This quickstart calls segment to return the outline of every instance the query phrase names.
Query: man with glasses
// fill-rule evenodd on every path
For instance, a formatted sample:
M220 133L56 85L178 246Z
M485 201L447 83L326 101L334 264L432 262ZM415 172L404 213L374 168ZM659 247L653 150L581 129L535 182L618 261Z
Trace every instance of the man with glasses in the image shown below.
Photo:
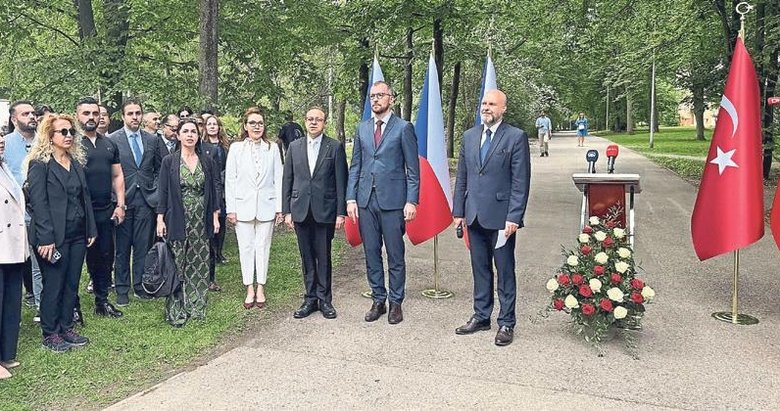
M345 195L347 179L347 164L344 146L338 141L325 136L323 132L326 125L326 115L323 109L314 106L306 113L305 122L308 138L295 140L290 145L285 158L282 191L282 209L287 226L296 231L304 272L305 299L300 308L293 313L294 318L305 318L318 309L326 319L334 319L338 315L332 304L332 272L331 247L335 230L343 228L346 211Z
M158 204L157 181L161 162L160 153L160 139L140 129L143 110L140 101L131 98L124 102L121 109L124 127L116 131L108 137L117 144L125 185L125 221L117 227L116 243L115 285L117 296L117 305L121 307L129 304L129 294L131 283L137 298L144 300L152 298L143 290L141 283L144 266L145 257L154 239L156 216L154 209ZM132 253L132 284L130 269L130 257Z
M30 101L16 101L10 105L9 113L11 133L5 137L5 152L4 159L20 187L24 185L25 177L22 168L25 157L36 140L36 131L38 123L35 109ZM32 257L25 264L23 271L23 282L26 290L25 303L31 307L40 307L40 298L42 287L42 280L40 268L31 248L30 252ZM26 225L30 225L30 217L27 213L25 217ZM36 313L33 321L40 322L40 316Z
M174 151L178 140L178 133L180 120L178 116L174 114L169 114L163 119L162 126L162 135L160 138L160 152L161 158L163 158Z
M380 81L371 85L370 96L372 118L360 123L354 144L346 195L348 217L358 222L366 259L368 282L372 289L373 303L364 320L371 323L387 312L384 300L389 299L388 322L393 325L403 321L402 304L405 293L405 279L406 275L404 235L406 222L415 219L419 194L419 167L417 139L412 124L394 115L391 109L395 95L387 83ZM382 252L383 243L386 249L388 261L389 295L385 285Z

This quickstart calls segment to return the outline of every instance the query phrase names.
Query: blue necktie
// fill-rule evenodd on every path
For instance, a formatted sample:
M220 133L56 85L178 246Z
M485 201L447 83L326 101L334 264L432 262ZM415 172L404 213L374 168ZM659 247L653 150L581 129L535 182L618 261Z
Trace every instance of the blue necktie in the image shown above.
M140 165L142 158L142 151L138 142L138 134L133 133L135 134L131 134L131 146L133 153L134 158L137 166L141 166Z
M492 132L489 128L485 132L485 139L481 146L480 151L480 156L481 164L484 165L485 160L490 149L491 143L491 138Z

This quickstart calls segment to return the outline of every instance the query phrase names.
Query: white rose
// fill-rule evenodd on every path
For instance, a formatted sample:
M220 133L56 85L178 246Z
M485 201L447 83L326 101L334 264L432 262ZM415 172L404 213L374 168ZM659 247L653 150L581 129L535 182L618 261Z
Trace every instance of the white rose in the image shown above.
M549 290L547 291L553 292L558 289L559 286L557 280L554 278L550 278L552 279L549 279L546 285L546 288Z
M626 263L622 261L617 261L619 262L615 263L615 268L618 272L622 274L626 272L630 267L629 264Z
M642 288L641 295L646 299L644 300L648 301L652 300L655 296L655 291L651 288L648 286L646 286Z
M601 264L606 264L609 258L608 255L604 252L599 252L594 256L594 260L598 263Z
M618 255L622 258L627 258L631 256L631 252L629 249L622 247L618 249Z
M578 236L579 243L588 243L590 240L590 236L587 234L583 233Z
M607 235L602 231L597 231L594 235L595 239L599 241L603 241L606 239Z
M613 287L608 290L607 291L607 296L608 296L610 300L612 300L616 302L622 302L624 297L624 293L617 287Z
M616 320L617 319L621 319L625 318L628 312L627 309L621 306L619 306L614 309L613 314Z
M589 280L589 285L593 292L598 294L601 290L602 284L600 280L594 278Z
M621 228L614 228L613 230L613 234L615 237L616 238L621 239L625 237L625 230Z
M571 309L579 307L579 305L578 300L572 295L570 294L565 298L564 303L566 307Z
M573 255L570 255L567 259L567 264L570 266L576 266L579 264L579 260L577 256Z
M593 226L600 224L600 221L598 217L597 216L593 216L589 218L589 223L592 227Z

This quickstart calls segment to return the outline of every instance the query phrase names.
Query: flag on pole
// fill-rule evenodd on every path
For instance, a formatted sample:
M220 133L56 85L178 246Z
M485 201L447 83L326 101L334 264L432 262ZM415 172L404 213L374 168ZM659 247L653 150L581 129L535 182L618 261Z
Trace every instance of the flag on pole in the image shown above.
M481 85L481 90L479 95L479 99L477 103L475 126L482 124L480 113L481 111L481 102L487 91L497 89L496 71L491 56L488 54L484 67Z
M384 81L384 76L376 55L373 60L372 67L369 76L361 121L368 120L372 115L370 94L371 86L378 81ZM349 218L347 218L345 222L345 236L347 241L352 247L356 247L362 243L362 239L360 235L358 223Z
M440 87L438 79L438 73L433 54L431 54L421 96L415 127L415 131L418 141L418 152L420 168L420 180L419 199L416 218L405 225L407 236L414 246L432 238L450 226L452 222L452 197L450 187L450 177L446 149Z
M698 259L703 260L745 247L759 240L764 234L763 182L762 177L760 106L759 88L754 66L742 38L738 38L721 102L715 129L713 135L691 221L692 240Z

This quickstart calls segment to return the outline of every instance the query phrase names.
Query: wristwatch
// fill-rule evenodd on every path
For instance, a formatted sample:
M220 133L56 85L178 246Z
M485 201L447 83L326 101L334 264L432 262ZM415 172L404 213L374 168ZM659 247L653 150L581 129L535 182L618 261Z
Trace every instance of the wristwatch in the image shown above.
M118 205L115 207L123 209L123 211L126 211L127 209L127 207L124 203L123 205L119 206L121 205Z

